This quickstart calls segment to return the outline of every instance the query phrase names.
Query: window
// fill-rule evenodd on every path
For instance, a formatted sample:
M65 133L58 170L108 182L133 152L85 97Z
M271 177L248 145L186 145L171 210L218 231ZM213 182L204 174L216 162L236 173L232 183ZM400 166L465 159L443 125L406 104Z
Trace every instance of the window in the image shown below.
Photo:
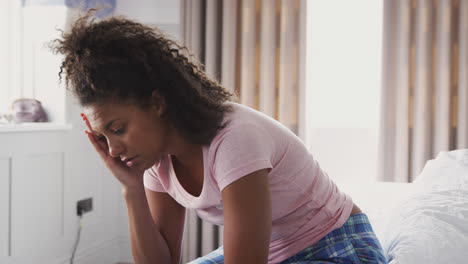
M21 17L19 11L20 1L15 1L8 0L4 1L0 1L0 32L2 32L0 42L0 113L6 112L8 105L15 96L12 91L19 91L19 68L20 64L16 61L20 58L19 50L20 36L19 31L20 27L19 23Z
M64 86L59 86L58 75L61 58L53 54L48 47L48 42L60 36L58 29L64 29L67 11L63 1L36 1L2 0L0 4L0 32L5 32L1 35L0 44L0 114L8 111L12 101L18 98L34 98L41 101L52 122L65 122L65 93Z
M306 143L321 165L333 179L342 180L364 180L375 179L376 167L380 103L380 81L383 9L382 0L312 0L307 2L307 28L306 93L307 138Z

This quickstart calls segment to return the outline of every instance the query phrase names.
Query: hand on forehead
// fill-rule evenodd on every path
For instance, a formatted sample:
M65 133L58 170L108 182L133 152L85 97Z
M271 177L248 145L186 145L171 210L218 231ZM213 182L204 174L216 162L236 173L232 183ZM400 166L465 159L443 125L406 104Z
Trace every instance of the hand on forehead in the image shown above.
M108 103L104 103L99 105L95 104L84 107L84 115L87 118L89 125L88 124L89 129L95 133L103 133L107 130L111 130L112 126L120 120L125 122L135 118L135 115L140 115L136 106L130 104Z
M86 107L83 109L83 113L82 115L87 122L86 121L87 125L88 125L94 129L96 129L98 125L98 121L100 118L100 111L96 110L94 109L96 108Z
M84 107L83 111L89 122L94 131L102 131L110 120L115 119L119 114L119 108L114 106L110 104L101 104L99 105L92 105Z
M97 133L102 133L106 128L106 127L113 118L111 117L116 115L111 111L103 105L103 106L96 107L98 106L92 106L86 107L82 110L84 110L84 118L83 118L90 132Z

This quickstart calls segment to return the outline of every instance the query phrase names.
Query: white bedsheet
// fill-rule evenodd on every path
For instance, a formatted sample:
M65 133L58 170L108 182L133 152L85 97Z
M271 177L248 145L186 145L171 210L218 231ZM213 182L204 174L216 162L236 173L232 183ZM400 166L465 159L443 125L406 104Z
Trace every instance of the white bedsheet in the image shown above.
M349 194L353 199L369 217L375 231L391 264L443 264L447 263L456 264L468 264L468 150L458 150L450 152L441 152L436 159L428 161L424 169L414 183L392 183L374 182L362 183L338 182L338 187Z
M414 263L435 264L448 263L452 264L463 263L468 263L468 191L459 189L449 190L433 191L416 193L407 200L396 210L390 212L381 223L380 230L381 243L386 254L391 264L409 264Z

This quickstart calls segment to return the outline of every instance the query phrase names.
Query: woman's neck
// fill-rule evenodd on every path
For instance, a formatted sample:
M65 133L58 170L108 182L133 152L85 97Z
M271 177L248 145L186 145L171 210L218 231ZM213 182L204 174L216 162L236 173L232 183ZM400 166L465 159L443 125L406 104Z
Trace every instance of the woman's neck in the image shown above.
M203 164L203 158L202 145L190 143L178 133L174 131L173 135L170 154L173 156L175 156L180 165L186 168L192 168L198 165Z

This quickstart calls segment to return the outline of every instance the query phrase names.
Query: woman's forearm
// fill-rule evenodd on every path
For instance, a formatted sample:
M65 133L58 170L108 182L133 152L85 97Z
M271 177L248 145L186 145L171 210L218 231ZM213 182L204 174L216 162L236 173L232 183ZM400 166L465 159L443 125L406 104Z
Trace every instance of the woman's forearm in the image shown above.
M170 264L171 262L170 250L165 240L161 234L158 228L153 221L149 208L144 189L143 187L136 189L129 189L123 188L122 193L126 202L128 212L129 228L132 253L136 264L151 264L156 263L161 264L165 263Z

